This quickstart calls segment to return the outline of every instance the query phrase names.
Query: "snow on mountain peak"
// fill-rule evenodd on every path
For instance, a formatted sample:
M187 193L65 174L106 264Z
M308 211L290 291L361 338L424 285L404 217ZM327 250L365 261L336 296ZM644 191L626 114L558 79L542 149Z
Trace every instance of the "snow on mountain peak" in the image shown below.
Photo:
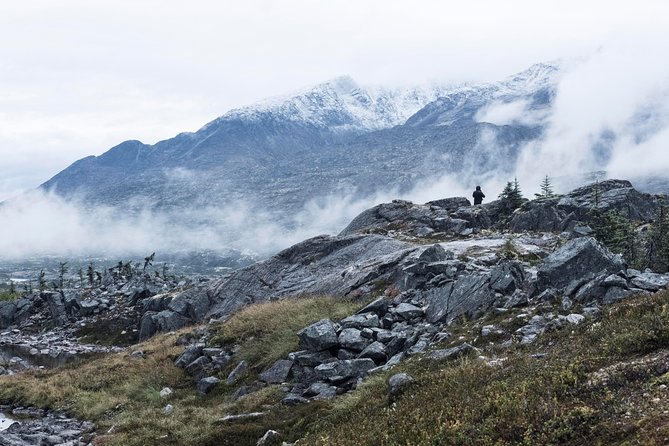
M363 87L349 76L340 76L294 93L264 100L255 104L232 110L200 130L208 129L213 124L234 120L241 120L249 122L259 122L269 119L273 119L307 125L337 133L364 132L388 128L402 124L424 107L440 98L457 97L462 99L478 95L480 100L487 100L534 91L547 85L560 69L557 63L535 64L526 70L511 76L499 82L454 86L437 85L405 88L377 87Z
M332 131L368 131L391 127L404 123L406 119L425 105L434 100L446 89L442 87L412 88L407 89L378 87L365 88L356 83L350 76L340 76L299 92L262 101L253 105L232 110L220 119L242 119L255 121L271 116L295 122L304 123L318 127L327 128Z

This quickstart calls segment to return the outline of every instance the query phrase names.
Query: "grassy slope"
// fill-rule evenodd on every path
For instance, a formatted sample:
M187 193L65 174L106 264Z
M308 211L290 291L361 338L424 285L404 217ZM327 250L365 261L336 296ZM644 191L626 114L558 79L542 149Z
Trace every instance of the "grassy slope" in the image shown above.
M386 375L369 380L358 392L337 400L327 416L310 427L311 432L301 444L338 445L440 445L571 444L582 445L603 444L667 444L669 440L669 390L662 386L669 376L669 327L669 293L665 292L650 298L636 298L608 308L602 322L545 336L532 350L547 354L541 359L531 358L527 349L519 348L509 351L501 365L491 366L473 357L447 363L410 361L392 372L407 371L417 379L417 383L393 404L389 404L386 395Z
M176 339L194 329L189 329L156 337L133 348L144 352L144 359L130 358L130 352L106 356L56 369L0 378L0 402L64 409L77 417L95 421L99 434L112 429L112 433L98 438L98 442L113 445L225 445L253 444L271 427L287 431L300 424L315 413L312 406L295 409L279 407L257 422L223 423L219 419L225 415L253 411L265 411L280 400L283 394L277 386L270 386L233 403L227 395L238 387L221 386L219 391L205 398L197 397L193 380L172 363L185 347L176 345ZM354 312L358 305L329 297L267 303L242 310L225 323L212 326L210 330L217 339L241 346L227 369L221 372L222 379L242 359L247 360L253 369L245 381L250 382L268 365L298 348L296 331L322 318L342 318ZM162 400L158 394L167 385L175 392L168 400ZM174 405L174 412L168 417L161 412L166 403Z
M651 298L640 297L606 308L601 322L543 336L539 343L498 353L506 359L494 367L473 356L454 361L438 362L413 359L384 374L371 377L358 390L328 403L312 403L291 409L276 404L282 393L273 385L231 404L226 395L234 389L223 386L218 393L204 399L196 396L193 383L171 363L182 348L174 345L177 334L161 335L138 347L146 352L146 359L132 360L127 353L105 357L77 365L0 380L0 400L68 409L76 416L95 420L101 433L115 425L114 432L98 440L122 445L175 444L191 445L224 444L253 444L270 427L283 433L285 439L303 445L584 444L666 444L669 440L669 375L669 297L669 293L663 292ZM211 328L219 341L242 346L234 360L246 359L255 369L246 381L250 382L266 366L297 346L296 330L322 317L341 317L355 310L353 304L326 299L280 301L245 310L225 323ZM418 381L391 405L387 398L387 377L400 371L408 371ZM266 410L268 415L256 421L230 424L218 421L224 414ZM161 401L157 393L165 385L176 390L170 401ZM168 402L176 407L174 414L165 417L160 410ZM535 351L547 354L541 360L529 357Z

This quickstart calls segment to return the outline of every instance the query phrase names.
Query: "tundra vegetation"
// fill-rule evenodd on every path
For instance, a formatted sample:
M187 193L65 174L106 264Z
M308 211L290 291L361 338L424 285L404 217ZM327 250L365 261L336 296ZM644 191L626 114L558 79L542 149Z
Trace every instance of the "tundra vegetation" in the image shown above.
M153 256L145 258L145 266L124 262L101 273L124 284L117 295L104 294L111 304L124 301L145 309L140 319L149 322L182 321L192 312L191 326L174 330L156 325L146 340L119 352L87 357L54 369L35 369L0 378L0 403L64 410L76 418L95 422L96 443L114 445L254 445L270 428L281 435L265 444L329 445L554 444L667 444L669 419L663 403L669 395L669 276L633 269L583 232L611 236L610 231L600 230L595 216L607 199L609 213L620 200L644 200L625 216L658 256L665 241L661 200L652 220L636 221L633 215L649 215L657 202L630 189L625 182L611 180L601 195L597 187L522 203L506 216L515 233L493 233L484 217L505 211L492 202L479 208L460 206L460 198L429 206L396 201L364 212L339 236L322 236L300 243L266 261L189 289L150 293L127 286L126 273L144 281ZM272 380L261 377L296 350L326 356L317 366L299 367L318 373L351 360L339 354L361 355L343 334L355 333L389 347L404 331L411 330L398 362L384 356L362 374L306 383L324 385L337 393L321 399L302 393L293 367L293 378ZM336 339L321 349L311 347L296 333L325 322ZM403 372L413 378L399 392L391 391L392 378ZM322 297L309 297L294 290L315 289L323 284L333 291ZM202 359L210 362L205 379L188 369ZM426 229L438 230L451 241L436 245ZM178 364L190 349L202 351L184 367ZM50 306L56 308L62 291L48 291ZM647 244L639 244L641 261L650 261ZM217 384L206 392L200 391L200 384L210 378ZM578 212L584 221L568 227L570 216ZM388 236L398 232L401 223L406 242ZM220 321L209 322L210 314L222 314ZM229 293L212 303L214 292ZM537 268L536 279L529 279L531 268ZM364 232L377 227L384 235ZM93 323L92 327L105 331L105 325ZM536 262L526 256L542 254Z
M298 445L318 445L551 444L665 444L669 433L669 417L662 403L669 395L669 292L661 292L649 298L641 296L607 307L600 322L552 332L531 346L515 346L496 361L483 360L472 355L449 361L435 361L417 357L368 379L356 391L336 399L289 407L278 404L282 393L275 384L232 402L230 395L233 388L224 386L205 398L197 396L191 381L173 362L183 350L177 341L198 331L198 327L160 335L133 348L144 354L134 359L129 351L67 365L53 370L36 371L5 378L0 382L0 400L35 406L65 409L80 418L94 420L100 432L112 431L97 438L100 444L119 445L171 444L176 445L253 444L269 429L279 430L286 441L298 441ZM247 381L252 381L263 367L298 346L294 329L324 317L339 317L350 313L355 305L326 297L269 303L244 309L226 322L210 327L219 341L241 345L236 357L252 364ZM391 403L388 397L388 377L407 371L416 381ZM480 342L480 326L499 321L492 314L480 321L458 322L455 333ZM266 414L254 421L223 422L224 415L258 411ZM166 401L158 394L164 386L175 391ZM163 408L167 402L174 406L174 413L165 416Z

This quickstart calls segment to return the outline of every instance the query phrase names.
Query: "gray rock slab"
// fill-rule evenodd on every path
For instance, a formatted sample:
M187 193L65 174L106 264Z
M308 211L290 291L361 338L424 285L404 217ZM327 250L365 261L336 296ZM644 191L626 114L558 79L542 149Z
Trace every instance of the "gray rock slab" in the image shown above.
M498 292L506 295L511 294L517 289L521 288L523 284L525 274L522 266L516 262L504 261L494 267L493 268L490 273L490 288Z
M202 355L203 347L200 345L192 345L187 347L183 353L175 360L175 365L179 367L184 368L189 364Z
M245 361L241 361L230 373L227 378L226 382L229 386L235 383L245 375L248 369L248 365Z
M198 393L201 395L205 395L209 393L220 383L220 379L211 375L210 377L206 377L199 380L197 387Z
M560 289L566 287L570 282L583 276L588 273L599 274L603 272L613 274L625 269L621 257L612 253L592 237L582 237L570 241L544 259L537 271L537 283L540 289L551 287Z
M424 316L424 311L420 308L419 308L414 305L407 303L401 303L391 311L401 318L405 320L410 320L415 318Z
M338 345L337 329L334 323L328 319L323 319L299 331L297 334L299 338L299 346L304 349L314 351L320 351L329 349Z
M427 353L427 358L434 360L448 360L457 358L467 353L474 348L468 343L464 343L460 345L452 348L435 350Z
M358 311L357 314L372 313L376 313L379 317L383 317L386 314L388 306L388 302L384 297L380 297L371 302L367 305Z
M342 328L355 328L361 330L364 328L378 328L380 324L379 318L376 313L371 312L369 313L365 313L353 315L343 319L339 322Z
M353 328L344 328L339 335L338 340L339 345L343 348L358 352L362 351L365 347L371 343L371 340L363 336L361 331L357 329Z
M357 359L338 361L320 365L314 369L324 379L333 383L339 383L352 378L360 377L366 374L369 370L373 369L376 365L373 360L367 358L363 359Z
M669 275L666 274L664 275L648 272L644 272L632 278L631 281L632 285L638 288L650 291L657 291L661 289L665 289L669 283Z
M289 353L288 358L292 361L299 366L315 367L323 363L331 361L335 359L328 350L316 352L305 350L301 351Z
M234 312L250 304L304 295L327 295L343 298L363 286L363 291L372 289L374 281L386 281L390 284L401 261L417 249L414 245L381 235L373 234L355 234L346 236L318 236L304 241L282 251L269 259L235 271L218 280L214 280L204 286L204 290L211 300L212 305L206 316L217 318L227 317Z
M294 364L293 361L287 360L278 360L268 369L260 374L260 380L261 380L269 384L279 384L287 381L290 375L292 368Z

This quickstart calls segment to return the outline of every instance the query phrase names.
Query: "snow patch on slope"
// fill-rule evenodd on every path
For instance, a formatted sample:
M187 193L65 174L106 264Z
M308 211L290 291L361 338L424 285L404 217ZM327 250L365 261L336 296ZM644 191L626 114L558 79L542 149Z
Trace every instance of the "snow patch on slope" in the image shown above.
M390 127L401 124L424 106L446 92L449 88L441 86L402 88L372 87L366 88L358 85L350 76L342 76L317 85L311 88L286 96L269 99L253 105L233 110L222 116L220 120L240 119L247 121L260 121L269 115L278 119L307 124L337 132L358 131L371 131Z

